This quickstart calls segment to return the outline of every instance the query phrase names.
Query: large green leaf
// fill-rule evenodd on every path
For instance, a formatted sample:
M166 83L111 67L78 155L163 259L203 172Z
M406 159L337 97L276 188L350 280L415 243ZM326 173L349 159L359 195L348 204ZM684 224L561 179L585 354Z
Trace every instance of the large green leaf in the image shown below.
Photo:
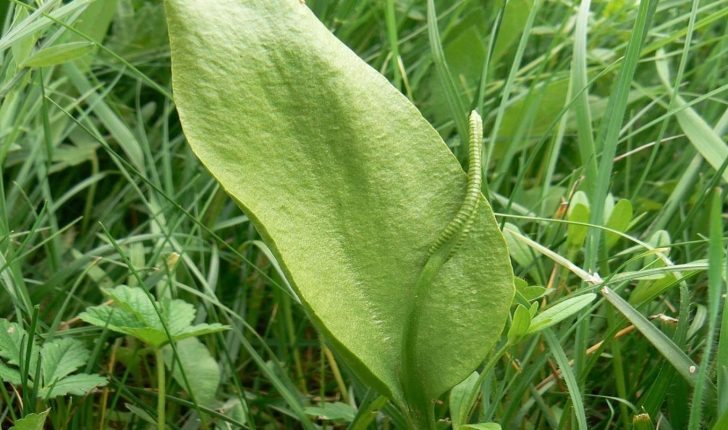
M167 0L175 98L186 136L194 152L250 218L274 254L316 326L362 379L404 407L403 373L403 334L413 299L412 290L428 258L428 251L462 205L467 185L467 175L436 132L409 101L376 72L338 41L299 0ZM487 203L482 197L467 238L440 270L425 294L415 352L424 395L431 401L467 377L483 360L503 329L514 290L512 272L505 243Z

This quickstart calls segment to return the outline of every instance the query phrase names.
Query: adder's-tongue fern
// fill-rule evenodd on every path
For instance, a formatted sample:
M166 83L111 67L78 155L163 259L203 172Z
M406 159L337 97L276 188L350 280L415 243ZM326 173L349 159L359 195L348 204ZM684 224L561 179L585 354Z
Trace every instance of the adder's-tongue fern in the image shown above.
M434 430L433 399L426 398L423 382L428 376L420 374L417 352L417 343L421 314L430 288L441 267L451 258L467 237L477 211L482 180L481 148L482 140L482 120L474 110L470 116L469 139L469 163L467 191L460 209L428 251L428 258L413 288L413 298L403 334L402 366L402 382L406 399L406 403L409 407L408 416L410 427Z
M477 210L482 182L482 172L481 149L483 131L482 128L482 121L479 115L476 111L472 111L469 120L469 153L468 184L466 194L461 207L458 212L428 251L428 257L430 257L440 248L456 235L460 233L459 238L447 258L450 259L457 249L462 243L467 235L472 222L473 217Z

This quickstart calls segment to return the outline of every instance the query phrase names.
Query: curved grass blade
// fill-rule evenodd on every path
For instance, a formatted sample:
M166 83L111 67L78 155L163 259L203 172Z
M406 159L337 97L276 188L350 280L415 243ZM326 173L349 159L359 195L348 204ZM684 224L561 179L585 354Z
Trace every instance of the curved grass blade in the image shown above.
M558 339L551 329L544 330L544 336L565 379L574 410L576 420L580 430L585 430L588 428L586 420L586 416L579 386L575 375L564 352Z
M648 340L676 369L690 385L695 386L698 381L697 376L697 365L681 350L675 345L673 341L657 328L646 318L633 307L612 290L607 287L603 287L601 291L603 296L623 314ZM702 381L707 385L707 389L713 393L715 392L715 387L709 380Z

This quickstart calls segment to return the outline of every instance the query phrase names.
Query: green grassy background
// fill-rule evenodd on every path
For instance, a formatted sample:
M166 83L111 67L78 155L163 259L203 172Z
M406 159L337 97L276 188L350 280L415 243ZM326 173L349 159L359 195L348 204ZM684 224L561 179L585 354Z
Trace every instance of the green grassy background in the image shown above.
M475 107L484 113L487 194L501 222L588 271L611 280L610 287L637 308L630 318L603 299L546 335L529 338L509 350L486 379L477 412L480 421L496 421L511 429L612 428L631 428L633 417L644 410L661 429L728 428L728 414L720 424L715 399L728 397L725 381L701 394L670 364L671 352L657 338L634 328L637 313L646 317L714 382L728 361L728 338L718 334L728 321L719 311L725 300L722 226L728 127L728 1L571 1L511 0L507 3L477 0L433 1L438 19L428 22L428 2L421 0L308 0L308 6L340 39L413 101L461 160L466 156L460 143L466 112ZM99 287L139 284L127 261L155 294L168 294L196 305L199 321L231 324L230 331L201 338L221 367L217 414L194 406L182 386L169 377L167 421L170 428L313 428L311 424L344 429L354 413L377 399L325 347L301 310L286 293L274 262L245 216L198 163L185 142L170 94L170 61L163 5L157 0L96 0L84 13L71 13L21 39L14 32L38 5L34 1L0 0L3 36L0 42L0 317L35 326L40 337L67 336L86 341L93 355L85 370L109 376L110 386L85 396L24 403L23 387L1 384L0 427L9 428L17 417L50 407L48 429L145 428L144 414L155 415L156 383L152 353L137 342L75 320L85 308L105 301ZM530 285L546 286L550 293L538 301L544 307L590 286L537 249L511 241L515 273ZM600 230L553 221L563 220L605 225L604 213L622 198L629 202L634 214L615 228L660 250L648 253L636 242L619 237L611 248L599 245ZM43 67L21 64L35 50L88 39L103 45L82 57ZM368 428L404 428L401 414L387 403ZM650 268L661 279L633 280L628 274ZM448 400L436 408L443 429L447 426ZM49 13L64 2L46 0ZM324 407L329 420L318 418L322 411L304 407ZM677 272L668 272L670 265L686 265Z

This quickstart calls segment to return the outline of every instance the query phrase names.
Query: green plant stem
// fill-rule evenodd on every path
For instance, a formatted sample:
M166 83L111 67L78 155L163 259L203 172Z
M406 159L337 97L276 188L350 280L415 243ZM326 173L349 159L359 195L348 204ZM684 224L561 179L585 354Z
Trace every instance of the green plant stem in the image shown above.
M622 398L628 398L625 380L625 374L623 365L621 347L619 339L613 338L610 343L610 347L613 359L610 361L614 370L614 379L618 394ZM619 403L620 413L624 428L629 428L629 414L626 403L621 402ZM610 330L614 329L617 324L614 308L610 307L606 307L606 312L607 322Z
M405 419L410 430L436 430L436 424L434 414L434 404L427 407L425 411L421 408L415 409L415 408L405 411Z
M474 408L477 397L485 378L495 365L506 352L511 345L511 342L506 342L490 359L480 374L468 399L468 403L470 406L470 411L465 421L465 422L469 422L470 418L474 412L476 408Z
M165 430L166 400L165 366L163 354L161 348L155 348L155 356L157 371L158 397L157 408L157 426L158 430Z
M403 384L408 425L412 430L427 429L434 429L434 412L431 400L427 396L421 374L418 370L419 366L417 351L417 340L419 332L421 310L426 301L428 289L440 268L444 263L452 247L451 242L434 254L426 263L414 287L413 305L409 311L408 320L403 336L403 359L402 380ZM427 419L432 415L432 423Z

